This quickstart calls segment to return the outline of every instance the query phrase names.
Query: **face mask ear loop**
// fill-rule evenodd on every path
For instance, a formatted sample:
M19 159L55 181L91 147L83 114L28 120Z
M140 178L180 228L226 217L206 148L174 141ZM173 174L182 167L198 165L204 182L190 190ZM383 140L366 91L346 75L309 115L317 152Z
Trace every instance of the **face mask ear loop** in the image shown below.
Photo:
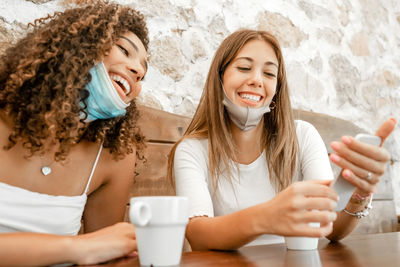
M219 80L223 91L225 92L224 86L222 81L221 76L219 76Z

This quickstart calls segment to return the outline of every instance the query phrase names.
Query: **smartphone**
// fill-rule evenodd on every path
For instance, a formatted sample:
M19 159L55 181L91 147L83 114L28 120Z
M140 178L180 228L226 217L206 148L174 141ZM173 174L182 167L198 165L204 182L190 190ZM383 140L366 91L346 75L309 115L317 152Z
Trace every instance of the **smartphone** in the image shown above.
M337 204L335 211L341 211L345 208L353 193L355 189L355 187L339 174L339 175L330 185L336 192L339 196L340 198ZM364 134L357 134L355 138L356 140L373 145L378 146L380 145L381 141L380 137L372 135Z

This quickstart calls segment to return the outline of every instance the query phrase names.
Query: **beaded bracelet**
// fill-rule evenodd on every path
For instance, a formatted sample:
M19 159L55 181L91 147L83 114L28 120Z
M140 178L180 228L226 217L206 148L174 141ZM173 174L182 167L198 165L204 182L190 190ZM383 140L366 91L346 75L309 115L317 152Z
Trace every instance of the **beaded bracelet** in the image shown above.
M369 215L369 211L373 208L372 204L373 194L370 194L370 198L368 203L365 207L365 209L361 211L355 212L354 213L349 211L345 209L342 210L347 214L358 218L359 219L360 219Z

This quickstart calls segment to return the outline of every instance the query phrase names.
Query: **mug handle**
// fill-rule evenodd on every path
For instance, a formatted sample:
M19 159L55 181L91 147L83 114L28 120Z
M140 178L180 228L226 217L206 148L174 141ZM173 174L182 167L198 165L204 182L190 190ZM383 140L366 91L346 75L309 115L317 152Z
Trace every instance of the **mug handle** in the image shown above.
M151 211L150 207L147 203L138 201L139 202L134 202L130 207L130 218L132 223L137 226L142 226L140 227L146 226L149 222L152 216L151 215Z

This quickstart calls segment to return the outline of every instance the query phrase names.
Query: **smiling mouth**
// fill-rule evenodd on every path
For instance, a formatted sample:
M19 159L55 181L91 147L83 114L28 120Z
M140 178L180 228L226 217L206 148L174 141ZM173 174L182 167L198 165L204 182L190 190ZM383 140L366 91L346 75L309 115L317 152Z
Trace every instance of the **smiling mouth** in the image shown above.
M239 97L243 100L245 100L245 102L248 102L254 104L258 104L263 98L262 96L253 94L245 93L238 93Z
M115 82L120 88L122 91L124 95L128 95L131 91L131 89L128 81L119 75L117 74L111 74L109 75L111 79L111 80Z

